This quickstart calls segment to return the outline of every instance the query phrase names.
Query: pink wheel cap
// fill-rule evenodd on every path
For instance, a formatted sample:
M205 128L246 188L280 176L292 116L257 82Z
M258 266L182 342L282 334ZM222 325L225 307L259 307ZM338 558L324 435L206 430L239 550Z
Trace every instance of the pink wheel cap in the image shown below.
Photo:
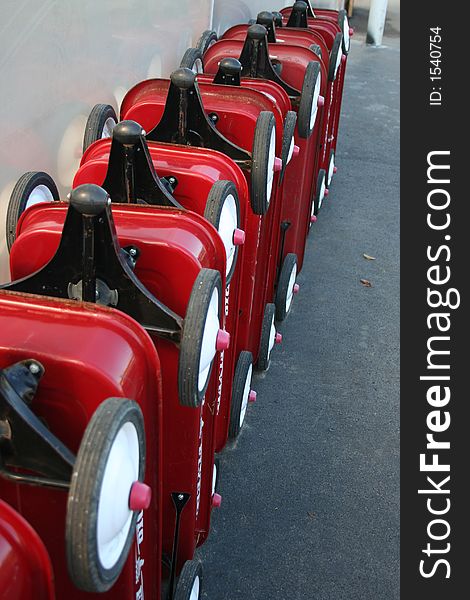
M325 103L325 99L324 96L319 95L317 103L318 107L323 107Z
M297 157L300 153L300 147L296 145L294 145L293 150L293 157Z
M256 401L257 397L257 392L254 390L250 390L248 398L248 400L250 403L254 403Z
M245 231L237 228L234 230L233 237L233 242L235 246L243 245L245 241Z
M279 332L277 332L275 338L275 342L276 344L280 344L282 341L282 334Z
M220 352L228 349L230 344L230 335L227 331L220 329L218 330L216 341L216 350Z
M341 62L344 64L346 62L347 58L347 56L343 54L341 58Z
M310 220L311 223L315 223L317 220L317 216L315 215L311 215Z
M277 172L281 170L282 168L283 163L281 159L277 157L275 157L274 164L274 172Z
M293 287L293 292L294 294L298 294L300 290L300 285L296 283L295 283Z
M220 494L216 493L214 493L212 497L212 507L215 508L219 508L221 505L222 501L222 497Z
M129 507L131 511L139 511L147 509L150 505L152 495L152 491L150 487L144 483L137 481L132 485L129 497Z
M336 166L334 166L333 171L335 174L337 173L338 169Z
M351 37L354 36L355 31L353 27L349 27L349 34Z
M325 189L324 193L325 197L329 195L329 190L327 189Z

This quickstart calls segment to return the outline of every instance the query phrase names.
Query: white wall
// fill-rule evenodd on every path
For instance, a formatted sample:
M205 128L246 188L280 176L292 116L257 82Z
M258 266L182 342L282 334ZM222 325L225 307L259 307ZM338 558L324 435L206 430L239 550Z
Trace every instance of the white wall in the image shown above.
M186 48L195 44L201 32L209 27L213 16L213 25L220 33L236 22L245 22L264 9L275 9L293 2L280 0L214 0L196 0L2 0L3 21L0 25L0 77L2 82L0 103L0 281L8 280L7 252L5 242L5 213L11 191L20 174L30 170L44 170L53 176L63 194L67 192L80 159L84 126L90 110L94 104L100 102L113 104L117 109L126 90L138 81L150 77L167 76L178 64Z

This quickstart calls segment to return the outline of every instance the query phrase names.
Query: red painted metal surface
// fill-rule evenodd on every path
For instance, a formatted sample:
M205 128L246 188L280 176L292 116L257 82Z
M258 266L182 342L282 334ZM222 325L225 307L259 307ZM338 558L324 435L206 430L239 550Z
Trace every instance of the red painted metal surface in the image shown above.
M317 120L314 130L308 139L301 138L296 127L295 142L300 148L300 156L292 162L292 168L287 169L283 185L287 198L283 200L280 221L291 223L286 233L282 259L289 253L296 253L298 261L298 271L302 268L307 235L310 225L311 206L318 172L321 167L319 158L323 152L323 148L328 142L328 115L331 107L328 103L318 111ZM322 81L320 93L332 99L331 87L327 82L327 71L324 64L311 50L290 44L269 44L270 54L282 63L282 77L286 83L300 91L302 87L306 68L309 62L314 61L320 64ZM207 73L216 73L221 60L226 57L239 58L245 42L238 40L223 39L210 47L204 55L204 68ZM290 109L298 111L297 105L291 105Z
M221 367L221 354L217 353L204 404L195 409L182 406L179 402L177 381L179 352L175 344L152 335L160 359L163 385L163 467L161 471L163 483L163 551L171 556L175 515L170 492L187 492L192 496L182 513L178 565L193 557L195 547L206 539L210 525L215 437L215 415L218 398L218 379ZM194 281L204 266L221 272L222 286L225 287L225 248L215 228L197 214L171 208L158 208L141 205L116 205L112 209L120 246L136 245L141 253L135 269L135 274L151 293L173 311L184 317ZM35 205L23 213L17 228L17 238L11 249L10 260L12 279L18 279L37 270L51 258L58 247L67 208L63 203ZM221 327L225 323L222 310Z
M247 235L248 239L257 237L258 219L251 211L247 182L240 168L230 159L219 152L207 149L193 148L149 142L148 146L155 170L160 177L176 177L178 184L173 195L182 206L201 215L204 214L207 197L213 184L219 180L228 180L235 183L240 204L240 227ZM224 354L223 365L223 377L217 411L216 443L215 447L217 452L222 450L227 442L234 368L239 355L237 340L240 306L242 269L245 264L245 272L251 272L253 267L244 244L239 249L237 265L226 292L226 328L231 336L231 345ZM87 149L81 161L81 166L74 179L73 187L86 183L95 183L100 185L104 182L107 172L111 143L111 139L97 141ZM246 302L242 302L243 315L246 311Z
M243 268L241 291L241 317L237 339L237 356L243 350L251 351L255 361L258 355L264 306L271 298L276 265L274 259L277 255L277 237L273 232L278 229L279 206L282 201L282 186L278 186L278 176L275 175L270 205L266 215L260 217L251 213L244 250L245 261ZM276 155L281 155L283 127L283 116L273 97L254 89L215 85L203 82L199 86L205 111L209 113L215 112L218 116L217 129L228 139L248 151L252 151L254 133L257 119L261 111L272 111L276 120ZM145 130L149 131L160 121L165 105L169 84L169 80L155 79L142 82L130 90L124 99L121 108L121 119L131 119L140 123ZM246 173L248 181L251 177Z
M161 487L162 397L160 364L155 348L146 332L132 319L120 312L95 305L6 292L0 292L0 367L4 368L19 361L34 358L46 368L31 407L35 414L42 418L49 428L72 452L76 453L86 426L99 404L109 397L133 398L140 406L145 417L147 454L145 481L152 489L151 507L143 513L143 539L138 547L135 541L119 579L109 592L102 594L102 598L134 598L145 581L145 597L160 599L161 515ZM75 587L69 577L66 563L65 536L64 531L67 491L10 482L0 478L0 496L19 512L35 529L46 546L53 565L57 598L80 599L90 596ZM136 580L136 558L138 554L145 563L140 577Z
M1 596L3 600L30 600L34 598L38 600L51 600L55 599L52 568L50 560L44 545L36 532L22 516L4 501L0 500L0 584Z

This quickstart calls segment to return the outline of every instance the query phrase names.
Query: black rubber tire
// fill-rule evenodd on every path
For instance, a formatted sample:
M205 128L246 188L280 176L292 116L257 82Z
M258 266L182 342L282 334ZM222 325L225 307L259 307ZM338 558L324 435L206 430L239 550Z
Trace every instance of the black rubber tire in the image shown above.
M187 68L198 74L204 72L203 60L201 51L197 48L188 48L185 52L179 66L181 68Z
M313 104L315 101L315 89L317 80L321 75L320 62L311 61L306 68L302 89L298 114L298 128L299 136L304 139L309 138L316 124L316 118L313 127L311 127L311 119Z
M221 314L223 297L220 273L215 270L203 268L194 282L184 321L180 347L178 374L179 399L181 405L193 408L200 406L210 380L213 364L212 362L204 388L200 392L198 385L200 357L204 328L211 298L214 288L218 288L219 300L219 315Z
M96 141L102 138L103 130L108 119L113 119L117 125L118 119L115 111L112 106L105 104L96 104L91 111L86 124L85 129L83 143L83 152L85 152L90 145Z
M271 360L270 356L269 345L272 324L275 318L275 305L271 303L267 304L266 305L263 318L261 335L260 340L260 347L257 365L257 369L261 371L265 371L269 368Z
M141 409L136 402L122 398L109 398L98 407L89 422L81 442L74 467L68 496L65 535L68 570L72 580L79 589L89 592L101 593L110 589L117 579L126 561L133 542L138 513L134 512L121 556L112 568L107 569L101 565L97 545L97 517L102 481L110 451L117 434L125 423L131 422L136 429L139 443L140 458L139 465L139 481L143 480L145 469L145 444L144 421Z
M288 253L284 259L278 281L277 285L275 298L276 314L276 321L281 322L287 317L292 307L293 301L286 311L286 301L290 290L289 289L291 275L294 268L297 264L297 255L293 253Z
M269 111L262 111L258 117L254 136L252 152L251 187L250 194L251 206L254 213L258 215L264 215L268 210L274 186L268 198L267 189L269 162L269 158L271 134L275 126L275 118L273 113Z
M202 34L197 43L196 47L201 53L203 55L213 43L217 42L218 38L217 33L213 30L205 30Z
M229 428L229 437L234 440L239 434L243 426L244 420L240 425L240 419L244 396L245 386L248 374L250 369L253 365L253 356L251 352L247 351L242 351L239 356L236 367L233 380Z
M347 12L345 9L341 9L338 14L338 24L340 28L343 33L342 46L343 53L347 56L349 54L350 48L350 40L348 46L346 46L346 42L344 34L344 21L346 18L348 29L349 27L349 21L348 17Z
M320 58L322 58L322 52L321 48L317 43L313 44L308 48L311 50Z
M59 195L56 184L50 176L44 172L27 172L20 177L14 187L9 200L6 217L6 241L9 252L16 238L16 230L19 219L22 214L26 209L26 205L30 195L34 189L40 185L47 187L50 191L53 197L54 201L59 201Z
M233 182L226 180L218 180L212 187L207 198L204 216L217 230L219 229L220 217L225 199L231 194L235 200L237 211L237 228L240 228L240 206L239 199L236 187ZM237 262L239 246L235 246L235 255L230 270L226 275L226 285L228 286L235 270Z
M337 32L330 54L330 61L328 75L328 81L332 82L335 81L337 73L336 65L339 52L342 52L342 43L343 37L342 33Z
M191 591L196 578L197 576L199 579L199 591L197 600L202 600L203 571L201 562L197 560L191 560L185 562L180 573L174 596L174 600L191 600Z
M314 209L313 214L318 215L323 205L324 198L320 201L321 195L322 181L325 180L325 188L326 186L326 172L323 168L319 172L317 179L317 183L315 191L315 196L313 201L314 203Z
M284 122L284 126L282 148L282 169L280 175L279 182L281 183L284 177L286 167L287 167L291 142L293 140L295 129L297 122L297 114L293 111L288 111L285 118Z

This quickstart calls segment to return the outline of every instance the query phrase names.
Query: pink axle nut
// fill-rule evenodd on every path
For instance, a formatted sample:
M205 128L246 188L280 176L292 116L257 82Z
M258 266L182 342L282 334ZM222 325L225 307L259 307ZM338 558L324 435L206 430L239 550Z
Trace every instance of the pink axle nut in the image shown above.
M336 166L334 166L333 171L335 174L337 173L338 169Z
M250 390L248 398L248 400L250 403L254 403L256 401L257 397L257 392L254 390Z
M317 216L315 215L311 215L310 220L311 223L316 223L317 219Z
M350 37L353 37L355 32L354 28L350 27L349 28L349 33Z
M279 332L277 332L275 338L275 342L276 344L280 344L282 341L282 334Z
M317 102L318 107L323 107L325 103L325 99L324 97L320 95Z
M222 501L222 497L220 494L216 493L214 493L212 499L212 507L215 508L219 508L221 505Z
M237 228L234 230L233 237L233 242L235 246L239 246L244 244L245 240L245 231Z
M227 331L220 329L219 329L216 340L216 350L220 352L228 349L230 344L230 335Z
M325 197L329 195L329 190L327 189L326 188L324 193Z
M293 287L293 292L294 294L298 294L300 290L300 285L296 283L295 283Z
M347 56L343 54L341 58L341 62L344 64L346 63L347 57Z
M281 158L275 157L274 164L274 172L276 172L281 171L283 163Z
M150 487L144 483L137 481L132 485L129 497L129 507L131 511L139 511L147 509L150 505L152 495L152 491Z
M298 156L300 153L300 147L296 145L294 145L293 152L293 156L294 158Z

